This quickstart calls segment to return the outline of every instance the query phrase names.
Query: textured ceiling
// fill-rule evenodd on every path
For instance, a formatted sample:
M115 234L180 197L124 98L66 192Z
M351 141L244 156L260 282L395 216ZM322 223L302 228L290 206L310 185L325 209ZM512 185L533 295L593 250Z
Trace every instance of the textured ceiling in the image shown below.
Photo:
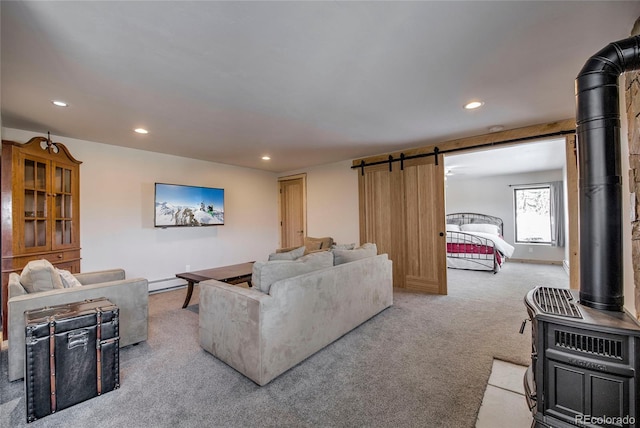
M507 129L574 117L574 79L587 58L610 42L627 37L640 11L640 2L216 2L161 1L33 2L1 1L1 110L3 126L105 143L279 172L408 148L445 140L486 133L489 126L504 125ZM464 111L461 106L474 97L486 102L478 111ZM51 106L52 99L63 99L71 105L63 109ZM135 127L145 127L151 132L144 137L131 132ZM259 158L268 153L273 159L267 163Z

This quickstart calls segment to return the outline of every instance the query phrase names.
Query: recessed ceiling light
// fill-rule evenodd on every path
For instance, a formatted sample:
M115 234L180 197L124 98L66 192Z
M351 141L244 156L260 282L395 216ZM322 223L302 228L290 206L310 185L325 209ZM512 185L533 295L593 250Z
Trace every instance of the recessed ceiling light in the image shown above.
M469 110L476 109L480 107L484 104L484 102L478 101L471 101L464 106L464 108Z
M271 159L271 157L266 155L264 156L262 156L261 159L266 161Z
M505 129L504 126L500 125L496 125L488 128L488 131L493 133L494 132L499 132L504 130Z
M51 101L55 106L62 107L67 107L68 105L67 103L62 101L57 100L53 100Z
M134 132L141 134L148 134L149 131L143 128L136 128L135 130L134 128Z

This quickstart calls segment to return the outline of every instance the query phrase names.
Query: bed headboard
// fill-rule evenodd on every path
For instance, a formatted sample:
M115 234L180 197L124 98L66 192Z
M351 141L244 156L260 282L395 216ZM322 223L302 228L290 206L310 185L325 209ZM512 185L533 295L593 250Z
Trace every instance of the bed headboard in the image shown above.
M456 224L458 225L474 223L491 224L498 226L500 231L500 235L503 235L503 223L502 219L497 217L483 214L473 213L455 213L451 214L446 214L446 224Z

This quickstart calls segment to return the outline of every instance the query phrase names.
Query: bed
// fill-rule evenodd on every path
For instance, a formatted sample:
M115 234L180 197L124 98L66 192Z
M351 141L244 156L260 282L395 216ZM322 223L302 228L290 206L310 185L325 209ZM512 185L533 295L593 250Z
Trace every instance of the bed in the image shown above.
M505 262L514 253L514 247L502 239L503 231L503 222L500 218L484 214L470 213L455 213L446 215L447 228L447 264L448 268L490 271L498 273Z

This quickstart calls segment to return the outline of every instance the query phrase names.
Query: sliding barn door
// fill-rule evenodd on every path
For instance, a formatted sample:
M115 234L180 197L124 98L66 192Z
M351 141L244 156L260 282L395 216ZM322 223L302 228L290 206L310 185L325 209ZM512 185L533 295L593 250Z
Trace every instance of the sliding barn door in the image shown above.
M398 261L404 260L404 239L405 233L404 222L398 220L404 217L404 194L397 190L403 187L402 182L403 178L399 166L390 173L388 165L366 167L364 175L360 176L359 184L360 206L360 237L361 243L369 242L376 243L379 254L388 254L393 263L393 274L394 286L404 288L405 279L404 274L404 265Z
M404 174L405 221L406 234L405 285L408 290L439 294L447 294L446 239L444 186L444 175L441 158L440 165L435 165L435 157L405 161Z
M446 294L446 255L444 201L444 174L441 165L435 165L435 158L430 157L405 161L403 170L398 162L394 163L390 172L388 164L366 167L363 175L359 169L360 217L360 228L361 242L376 242L380 253L387 253L393 262L394 286L420 292Z

